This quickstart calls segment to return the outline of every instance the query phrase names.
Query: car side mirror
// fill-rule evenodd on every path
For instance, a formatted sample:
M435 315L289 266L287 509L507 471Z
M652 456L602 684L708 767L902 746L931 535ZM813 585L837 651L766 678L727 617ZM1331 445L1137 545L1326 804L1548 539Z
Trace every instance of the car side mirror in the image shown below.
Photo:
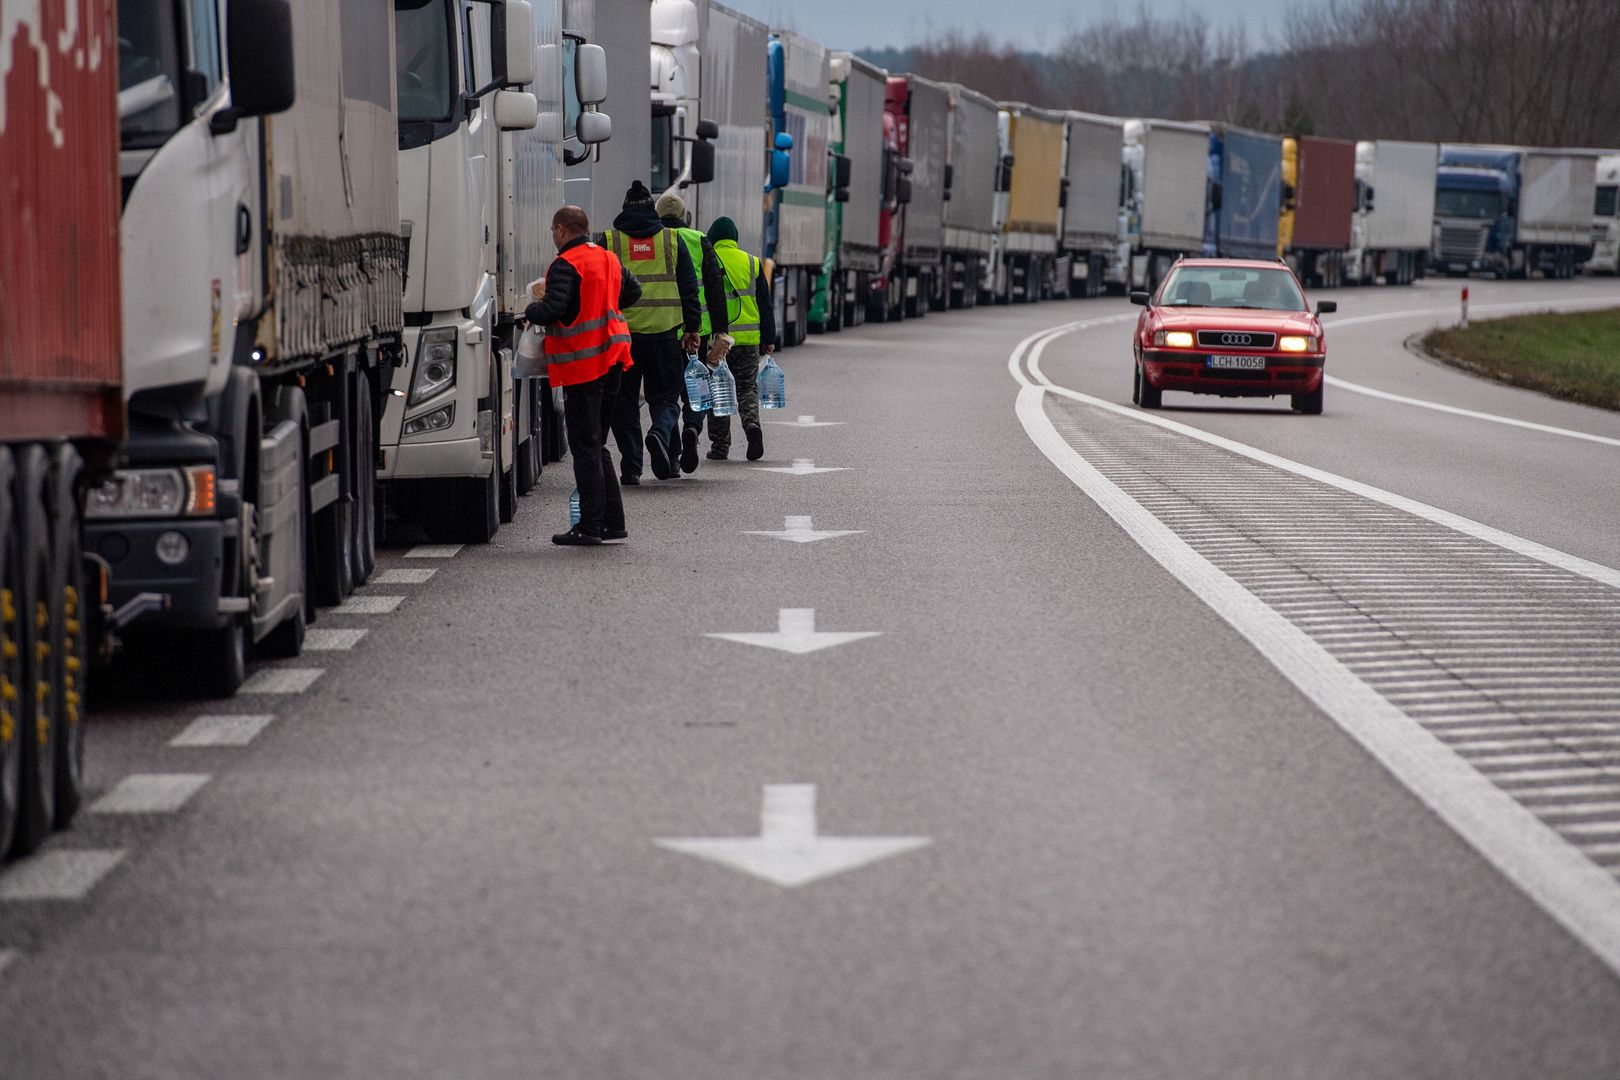
M500 53L504 55L504 85L513 88L528 86L535 82L536 66L534 12L530 0L508 0L495 10L494 37Z
M612 128L611 117L605 113L593 111L579 113L576 129L576 135L580 143L589 146L607 142L611 140Z
M593 44L580 44L575 51L575 74L576 96L582 106L596 106L606 101L608 96L608 70L605 50L601 46Z
M1317 314L1320 315L1335 313L1338 309L1336 301L1327 300L1329 301L1322 301L1317 304Z
M1151 298L1151 294L1146 291L1132 291L1129 297L1131 304L1138 306L1149 306Z
M278 114L290 109L296 101L295 61L292 15L288 0L231 0L227 14L232 119Z

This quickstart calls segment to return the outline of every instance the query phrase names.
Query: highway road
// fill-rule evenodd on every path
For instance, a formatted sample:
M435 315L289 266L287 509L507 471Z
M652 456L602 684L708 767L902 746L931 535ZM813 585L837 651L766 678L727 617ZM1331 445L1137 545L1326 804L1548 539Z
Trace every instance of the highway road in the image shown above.
M975 311L828 335L786 355L790 407L768 427L766 461L706 463L693 478L627 491L630 543L590 550L552 548L572 479L558 467L487 548L389 548L382 575L343 610L322 615L304 658L260 666L238 699L193 703L150 685L101 701L91 731L91 813L0 880L0 1012L25 1077L611 1078L619 1080L1063 1080L1109 1078L1606 1078L1620 1069L1620 416L1477 380L1413 356L1404 339L1456 314L1456 281L1334 293L1326 415L1172 393L1153 415L1129 406L1131 306L1118 299ZM1617 302L1615 283L1471 283L1475 317L1544 305Z

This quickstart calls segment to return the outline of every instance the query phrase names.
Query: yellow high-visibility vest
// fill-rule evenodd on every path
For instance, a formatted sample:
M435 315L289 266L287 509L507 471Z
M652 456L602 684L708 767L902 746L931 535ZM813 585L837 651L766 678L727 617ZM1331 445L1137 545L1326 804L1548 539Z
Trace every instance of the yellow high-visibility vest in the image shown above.
M648 238L632 237L615 229L605 233L606 246L617 255L620 261L637 279L643 288L641 298L623 313L632 334L659 334L682 326L684 319L677 275L678 239L666 228Z
M695 273L698 279L701 314L700 334L705 338L712 334L712 323L708 308L708 299L707 292L703 285L703 253L702 246L705 236L700 230L682 227L675 230L685 244Z
M715 250L725 270L729 325L729 333L738 344L758 346L761 341L761 318L754 287L760 272L760 259L741 250L733 240L722 240L714 243Z

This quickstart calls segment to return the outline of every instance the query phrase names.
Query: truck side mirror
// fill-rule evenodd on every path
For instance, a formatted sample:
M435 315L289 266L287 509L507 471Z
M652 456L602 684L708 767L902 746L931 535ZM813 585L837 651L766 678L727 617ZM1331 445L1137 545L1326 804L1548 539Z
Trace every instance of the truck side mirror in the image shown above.
M770 167L770 186L771 190L786 188L791 182L791 157L787 150L778 148L772 152Z
M1220 212L1222 205L1222 185L1217 182L1212 182L1209 187L1209 207L1212 212Z
M1375 187L1367 187L1365 193L1365 200L1364 209L1370 212L1374 210L1375 202Z
M540 114L538 100L531 92L513 90L500 90L494 94L494 115L497 128L502 131L516 131L531 130L537 127Z
M1281 187L1281 201L1283 209L1291 211L1295 209L1296 205L1296 189L1294 185L1285 183Z
M595 111L580 112L576 128L576 135L580 143L588 146L608 142L611 138L612 128L610 115Z
M687 183L695 185L705 184L713 181L715 174L715 146L706 139L700 139L690 145L690 175Z
M904 176L909 176L914 172L915 166L915 162L910 157L900 157L897 162L898 172Z
M944 169L943 186L948 197L954 182L954 166L951 164L947 164Z
M227 16L228 26L229 71L232 103L230 112L233 119L271 115L285 111L294 105L296 97L292 16L288 0L230 0Z
M606 101L608 96L608 70L605 50L601 46L592 44L580 44L575 51L575 73L576 95L582 106L596 106Z
M850 158L845 155L834 155L833 184L834 189L846 189L850 186L852 175Z
M699 120L695 129L696 138L705 141L715 140L720 136L720 130L718 124L712 120Z
M505 60L501 83L508 88L527 87L536 81L535 22L533 8L529 0L508 0L494 9L492 41L492 54Z
M905 205L912 201L913 187L911 179L902 175L897 181L895 197L898 205Z
M850 192L848 187L841 187L836 189L834 196L834 200L839 203L846 203L850 201Z
M792 135L787 132L777 132L774 138L774 148L778 151L789 151L793 149L794 143Z
M1067 177L1061 181L1059 197L1059 209L1066 209L1069 201L1070 181Z

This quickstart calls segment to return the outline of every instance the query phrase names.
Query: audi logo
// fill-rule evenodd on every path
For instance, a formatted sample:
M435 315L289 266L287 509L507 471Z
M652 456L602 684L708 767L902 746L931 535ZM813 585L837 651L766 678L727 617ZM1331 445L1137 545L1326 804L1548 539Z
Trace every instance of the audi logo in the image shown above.
M1220 339L1221 345L1234 346L1247 346L1253 344L1253 338L1251 334L1231 333L1223 333Z

